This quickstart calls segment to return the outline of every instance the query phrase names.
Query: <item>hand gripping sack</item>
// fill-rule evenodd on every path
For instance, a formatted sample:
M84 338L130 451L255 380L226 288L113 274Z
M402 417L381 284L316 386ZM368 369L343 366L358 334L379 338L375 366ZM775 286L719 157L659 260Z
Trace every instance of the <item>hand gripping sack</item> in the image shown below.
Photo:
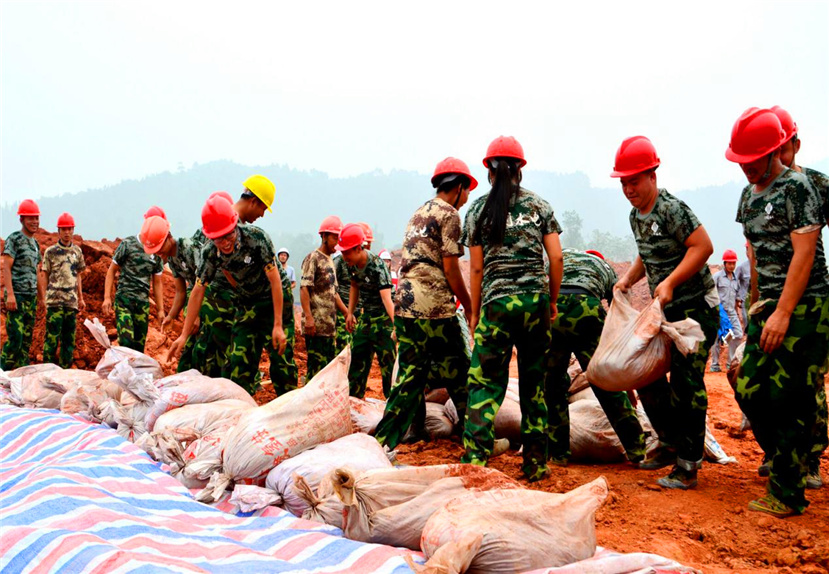
M632 306L629 294L616 290L603 328L600 341L587 369L587 377L590 382L607 391L623 391L639 389L657 380L668 372L671 364L671 343L675 344L683 355L696 351L699 345L705 338L699 323L690 318L671 323L667 322L658 299L654 300L640 313Z
M562 495L526 489L510 489L465 493L448 502L431 516L424 527L421 539L421 547L428 560L424 566L408 562L415 572L434 574L509 572L522 572L538 568L562 566L592 557L596 551L595 512L607 498L608 488L604 476Z
M153 379L158 379L164 376L163 371L159 363L154 359L145 354L130 348L121 346L112 346L107 335L106 329L96 317L92 321L85 319L84 324L90 332L94 339L106 349L104 355L99 362L95 370L101 378L107 378L110 372L116 364L125 361L138 373L150 373Z

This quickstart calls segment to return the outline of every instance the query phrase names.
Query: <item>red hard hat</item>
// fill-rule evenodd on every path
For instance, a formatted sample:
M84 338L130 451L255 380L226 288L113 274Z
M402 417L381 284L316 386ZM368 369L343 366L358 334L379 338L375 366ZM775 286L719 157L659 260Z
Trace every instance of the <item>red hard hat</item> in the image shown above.
M365 237L364 241L370 243L374 241L373 233L369 225L365 222L361 222L356 225L361 226Z
M71 228L75 227L75 222L72 216L68 213L64 211L59 217L57 221L57 229L64 228Z
M325 218L320 225L318 233L330 233L334 234L339 235L342 229L343 225L341 219L338 217L333 215Z
M166 220L166 215L164 211L161 207L157 206L152 206L144 213L144 220L152 216L158 216Z
M38 206L36 202L30 199L24 199L20 204L17 212L18 216L40 216L40 211Z
M203 225L203 231L206 236L211 239L215 239L223 236L229 233L236 227L238 220L238 215L231 202L220 196L216 196L208 199L203 207L201 216Z
M344 226L339 235L338 244L335 249L340 252L349 250L362 245L366 241L366 237L362 224L356 223L352 223Z
M656 169L661 163L654 146L650 140L644 136L634 136L624 140L620 146L616 153L613 171L609 176L618 178L627 177L653 169Z
M722 259L723 262L738 262L738 257L735 251L727 248L723 254Z
M483 160L483 165L489 169L489 160L501 157L519 159L519 167L523 167L527 163L524 156L524 152L520 143L513 136L500 136L492 141L488 147L486 156Z
M771 109L777 116L785 133L785 138L784 143L796 135L798 130L797 125L790 114L785 110L779 106L773 106Z
M745 111L735 123L732 129L731 139L725 155L728 160L737 163L744 164L753 162L771 153L780 147L786 140L786 134L777 115L772 110L753 107Z
M451 157L448 157L437 164L431 180L432 185L437 188L440 184L437 180L439 176L447 174L460 174L469 178L471 183L469 189L471 191L477 187L478 183L476 179L472 175L466 163L459 159Z
M169 234L170 226L169 222L164 218L159 215L151 215L144 220L139 237L146 253L151 254L157 253L160 250Z
M599 259L605 260L605 258L599 251L595 250L587 250L584 252L595 256L601 258Z
M217 197L221 197L225 199L230 203L233 204L234 202L232 196L226 191L217 191L212 193L209 197L210 198Z

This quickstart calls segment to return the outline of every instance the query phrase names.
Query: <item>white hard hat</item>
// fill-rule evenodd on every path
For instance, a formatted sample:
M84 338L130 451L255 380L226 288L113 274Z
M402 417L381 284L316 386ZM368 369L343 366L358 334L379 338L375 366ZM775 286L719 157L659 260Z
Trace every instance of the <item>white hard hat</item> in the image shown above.
M378 255L380 259L387 260L391 260L392 258L390 253L385 249L384 249L380 251Z
M290 258L290 253L287 247L282 247L277 251L277 255L284 253L288 255Z

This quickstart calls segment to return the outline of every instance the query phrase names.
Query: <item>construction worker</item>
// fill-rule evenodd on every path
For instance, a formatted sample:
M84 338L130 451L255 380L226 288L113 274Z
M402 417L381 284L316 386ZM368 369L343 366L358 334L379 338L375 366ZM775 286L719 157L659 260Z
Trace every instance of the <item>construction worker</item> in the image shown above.
M461 462L484 465L493 453L494 440L493 421L506 393L512 349L516 346L518 357L520 406L522 414L523 472L529 481L537 481L547 475L547 410L545 400L545 369L550 340L550 323L556 316L556 305L562 274L562 258L559 237L561 230L549 203L534 193L521 187L522 169L526 163L522 146L514 137L499 136L490 144L483 162L487 169L491 188L488 194L473 201L466 215L461 241L470 251L471 304L467 308L471 315L470 325L475 341L468 378L468 404L462 441L466 450ZM550 261L549 273L544 273L544 253Z
M162 276L164 263L160 257L146 252L140 240L135 236L129 236L122 241L116 249L105 279L104 300L102 306L102 314L109 315L115 311L119 345L144 352L149 323L150 304L149 299L150 285L152 279L152 289L159 326L163 325L165 319ZM144 222L153 217L163 218L163 210L153 205L146 213ZM117 272L120 272L113 308L112 290Z
M820 233L825 221L823 198L805 175L787 167L781 160L781 147L787 140L784 128L774 110L751 108L743 113L734 125L725 158L739 164L749 183L742 192L736 218L751 245L756 283L752 287L752 304L744 357L737 374L735 397L749 420L756 439L769 459L769 478L766 495L749 503L749 509L780 517L802 513L808 505L804 492L819 424L816 386L824 384L823 369L829 353L829 277Z
M38 280L38 271L42 258L38 241L33 237L39 228L40 209L33 200L27 199L21 202L17 210L22 230L13 232L6 239L2 254L2 271L5 288L6 330L6 339L0 354L0 370L12 370L29 364L29 356L38 302L44 300L43 285Z
M723 254L723 268L713 276L714 283L717 289L721 308L728 320L726 325L721 319L718 333L711 351L711 372L720 372L720 342L725 343L728 347L728 359L726 371L730 365L736 351L742 340L743 332L738 312L738 305L740 289L740 282L735 273L738 259L735 251L728 249Z
M337 282L334 264L331 255L335 252L342 226L341 220L336 216L329 216L324 219L318 230L321 239L320 246L304 258L301 267L300 297L304 319L304 334L307 353L307 364L306 381L310 381L314 375L331 362L336 356L335 338L336 334L336 319L338 310L347 316L348 310L337 292Z
M449 157L439 162L430 182L436 190L435 196L418 208L408 222L403 242L400 287L396 299L395 329L398 337L398 376L391 389L383 416L374 435L380 443L393 449L398 445L408 429L415 422L414 436L422 436L425 417L425 387L429 374L436 370L448 391L458 412L459 421L464 421L467 401L466 381L470 363L454 300L455 296L467 310L471 306L470 296L459 268L459 259L465 252L460 244L461 224L458 210L467 202L469 194L478 185L464 161Z
M384 397L389 397L392 372L396 357L394 334L394 307L391 297L391 277L385 264L364 245L370 245L362 224L347 224L341 231L337 247L348 266L350 278L350 292L346 327L352 334L352 353L349 374L350 394L361 399L365 395L367 382L375 352L381 372ZM354 316L358 299L363 308L358 321Z
M399 280L398 273L393 269L392 262L392 258L391 254L388 250L384 249L378 253L378 257L385 263L390 273L392 280L392 295L394 299L394 297L398 286Z
M139 238L147 254L156 254L165 263L169 266L174 280L176 293L170 310L165 316L161 326L163 332L180 313L195 282L200 248L191 238L183 238L175 239L170 232L170 223L161 215L151 215L145 218ZM177 368L177 372L182 372L196 367L200 364L193 361L193 348L197 337L193 336L188 338L187 344L182 352ZM194 326L197 331L199 326Z
M291 289L294 289L296 285L296 276L294 268L286 264L290 256L290 253L287 247L281 247L277 253L278 258L290 281Z
M196 281L190 296L186 318L180 337L173 342L167 357L168 361L182 350L191 331L205 296L205 290L217 275L224 275L235 292L234 305L234 319L231 335L231 346L222 375L245 387L252 396L255 392L260 357L270 335L273 348L281 354L285 351L286 339L282 324L283 314L283 291L273 246L267 234L257 227L239 224L239 215L232 204L222 197L214 196L207 200L202 210L203 232L213 242L203 247Z
M737 279L739 286L737 297L737 303L738 315L741 322L743 335L747 332L748 318L747 312L749 305L749 295L751 284L751 261L749 254L750 244L746 241L746 259L738 264L735 269L734 274Z
M145 220L153 216L158 216L165 220L167 219L166 214L163 209L159 206L152 205L145 213L144 218Z
M337 251L332 256L337 284L337 294L346 306L350 296L350 286L351 282L347 264L341 256L341 252ZM347 311L344 313L338 313L336 319L336 325L335 348L336 353L341 352L346 346L351 344L352 334L346 327ZM361 312L359 298L355 305L355 318L359 319Z
M559 314L551 324L551 343L548 359L545 396L548 413L548 459L555 465L566 466L570 458L569 390L571 383L568 369L572 353L585 373L599 342L606 314L601 300L612 301L614 287L617 281L616 273L600 252L594 250L580 251L564 249L563 254L563 275L556 305ZM637 464L643 460L646 452L644 433L634 408L625 392L609 392L590 384L592 389L625 449L628 460Z
M625 139L617 152L612 177L620 178L623 192L632 206L629 219L638 250L638 255L629 269L616 285L624 293L646 275L652 296L659 299L667 320L674 321L691 318L699 323L706 338L696 351L685 356L672 346L671 353L670 385L665 377L638 391L641 402L659 437L660 443L639 466L645 469L657 469L674 464L668 476L658 479L656 483L665 488L689 489L697 485L697 471L702 465L707 407L708 402L704 376L709 350L718 329L718 296L706 261L714 251L709 236L691 209L682 201L657 186L656 170L660 162L653 144L644 135Z
M73 217L68 213L62 213L57 220L58 236L58 243L46 249L43 257L42 272L46 286L46 332L44 340L43 361L57 364L63 368L70 368L73 361L78 310L85 308L82 287L82 273L86 266L82 251L73 241L75 223Z

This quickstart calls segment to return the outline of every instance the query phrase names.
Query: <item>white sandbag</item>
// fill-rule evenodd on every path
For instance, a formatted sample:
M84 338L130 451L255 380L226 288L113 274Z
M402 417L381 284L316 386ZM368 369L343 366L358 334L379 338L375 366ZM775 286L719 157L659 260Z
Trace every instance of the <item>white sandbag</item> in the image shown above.
M383 416L385 407L385 402L374 398L362 399L353 396L349 397L350 405L350 415L354 431L362 433L371 434L375 432L376 428Z
M454 424L453 420L446 414L446 406L438 403L425 402L426 411L426 415L424 423L424 429L431 438L433 440L441 438L447 438L452 435ZM455 420L457 420L457 413L455 410ZM451 409L454 410L454 404Z
M101 422L100 407L108 400L120 401L123 393L122 389L110 381L103 379L98 378L94 380L86 381L68 390L62 397L60 403L60 409L62 413L69 414L87 421L96 423Z
M598 400L592 388L589 385L585 388L583 388L577 392L568 396L568 403L574 403L580 401L586 400L590 400L594 401Z
M202 404L188 404L166 412L157 418L153 427L153 431L163 431L170 428L193 428L199 435L212 434L221 429L235 425L242 413L253 406L247 401L232 399L225 399Z
M587 377L592 383L605 390L612 391L625 391L641 388L660 378L670 370L672 343L684 355L695 351L705 338L699 323L692 318L670 323L666 321L660 302L656 299L640 312L632 306L629 294L616 290L602 332L599 344L587 368Z
M229 501L237 506L239 512L247 513L262 509L268 506L280 506L282 502L281 497L273 491L267 488L260 487L253 485L244 485L240 484L235 486Z
M434 513L424 527L421 540L422 550L429 560L422 566L409 562L414 571L419 573L440 574L507 572L522 572L537 568L562 566L592 557L596 551L595 513L607 498L608 486L604 477L600 477L563 495L525 489L498 490L465 493L448 502Z
M360 541L402 546L416 550L420 547L420 537L424 526L431 515L450 500L469 490L484 490L520 487L518 483L497 470L473 465L455 464L368 471L358 475L346 469L337 469L332 479L334 489L344 506L342 530L347 538Z
M82 384L100 380L96 372L72 369L51 369L36 372L11 379L11 391L20 401L25 408L36 408L59 409L64 394Z
M321 482L315 492L305 481L303 477L296 475L293 487L293 493L302 499L307 506L307 510L303 514L301 518L330 525L342 529L343 523L343 513L344 505L335 492L332 480L333 473L329 473Z
M203 500L217 499L232 482L262 485L269 471L282 462L313 446L334 440L352 433L350 410L348 371L350 360L350 348L346 348L342 353L317 374L304 387L284 394L267 404L244 412L236 425L225 436L222 460L223 469L212 476L206 492L199 494Z
M155 460L169 465L171 474L177 473L184 465L183 454L187 444L198 439L199 435L195 429L189 428L174 428L158 432L146 433L136 439L135 444L146 452Z
M96 317L92 321L85 319L84 324L90 332L94 339L106 349L104 354L95 369L101 378L107 378L113 367L120 362L125 361L138 373L149 373L154 380L163 377L163 371L159 363L154 359L145 354L130 348L121 346L112 346L105 328Z
M52 363L41 363L39 364L29 365L17 368L10 371L5 371L4 374L6 378L17 378L42 372L54 370L64 370L60 367Z
M582 400L569 404L570 430L570 447L572 460L577 461L606 462L617 462L625 459L625 450L602 408L600 403L596 400Z
M146 408L143 403L137 403L130 407L125 407L117 401L113 399L107 399L99 408L99 417L101 422L115 429L118 434L124 438L132 442L139 438L147 432L144 422L144 416L146 412Z
M182 456L183 464L174 476L188 488L195 488L204 489L212 476L221 470L222 460L223 441L230 429L224 429L211 434L205 435L188 444ZM209 499L209 492L203 491L202 497L196 496L197 500Z
M338 468L347 468L357 473L369 470L391 468L392 464L383 448L375 438L363 433L357 433L342 437L331 442L315 446L281 463L270 471L266 480L266 486L281 496L284 502L284 508L300 518L311 506L305 495L307 486L315 492L324 478ZM298 476L304 480L305 486L295 489L294 484Z

